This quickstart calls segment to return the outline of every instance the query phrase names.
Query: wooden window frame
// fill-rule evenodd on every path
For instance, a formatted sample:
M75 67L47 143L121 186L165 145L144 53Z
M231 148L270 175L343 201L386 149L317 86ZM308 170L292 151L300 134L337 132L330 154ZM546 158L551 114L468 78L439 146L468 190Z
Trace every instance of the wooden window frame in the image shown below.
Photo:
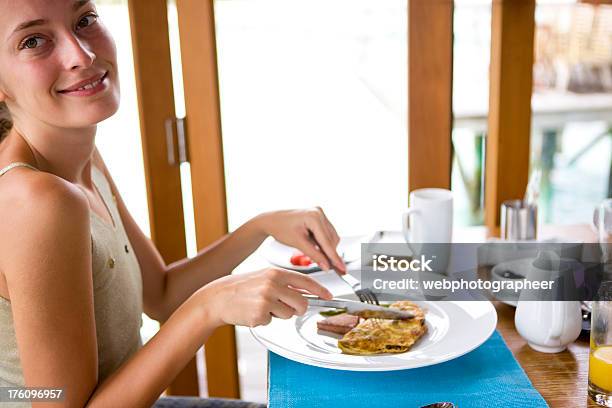
M157 248L167 264L187 257L184 217L181 188L180 167L168 163L165 124L167 119L175 118L175 103L174 98L166 0L128 0L129 9L142 144L148 202L151 237ZM194 357L186 366L165 392L170 395L199 395L196 361Z
M408 0L408 168L409 192L416 189L433 187L450 189L452 145L451 141L452 123L453 25L454 0Z
M523 197L528 179L531 124L531 106L534 52L535 0L493 0L492 8L490 82L488 132L486 140L485 191L485 224L490 236L499 236L500 208L503 201L511 199L519 199Z
M179 24L186 112L187 117L186 124L191 172L197 247L202 249L228 233L228 225L221 126L220 105L214 10L214 0L176 0ZM225 326L216 330L206 343L205 348L208 391L208 395L215 397L236 398L240 397L235 330L234 326Z

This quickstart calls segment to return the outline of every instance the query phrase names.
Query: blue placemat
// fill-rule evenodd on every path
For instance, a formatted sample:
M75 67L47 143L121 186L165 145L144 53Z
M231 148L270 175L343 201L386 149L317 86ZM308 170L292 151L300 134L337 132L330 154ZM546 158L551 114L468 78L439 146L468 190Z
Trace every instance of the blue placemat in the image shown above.
M448 401L455 403L459 408L484 407L517 408L531 408L548 407L541 395L537 392L497 331L485 343L475 350L459 358L437 365L415 369L385 372L364 372L342 371L315 367L295 362L273 353L269 353L269 408L364 407L418 407L435 402Z

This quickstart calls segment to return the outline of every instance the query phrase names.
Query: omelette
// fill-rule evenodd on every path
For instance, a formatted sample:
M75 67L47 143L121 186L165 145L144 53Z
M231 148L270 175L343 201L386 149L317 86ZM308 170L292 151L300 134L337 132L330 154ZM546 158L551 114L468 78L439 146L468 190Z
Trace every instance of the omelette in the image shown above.
M338 345L344 354L366 355L394 353L402 353L407 351L426 333L427 329L425 322L425 314L423 310L415 304L409 301L397 301L389 306L415 314L415 318L407 320L375 319L367 319L362 321L339 340Z

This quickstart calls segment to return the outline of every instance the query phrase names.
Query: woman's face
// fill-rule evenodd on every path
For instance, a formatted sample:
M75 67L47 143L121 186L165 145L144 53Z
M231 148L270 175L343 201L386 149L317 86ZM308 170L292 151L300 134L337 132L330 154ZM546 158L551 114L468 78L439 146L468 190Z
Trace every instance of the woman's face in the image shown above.
M115 45L109 33L99 19L93 2L86 0L0 0L0 101L4 100L8 105L16 121L34 119L55 127L68 128L79 128L92 126L112 115L118 109L119 93Z

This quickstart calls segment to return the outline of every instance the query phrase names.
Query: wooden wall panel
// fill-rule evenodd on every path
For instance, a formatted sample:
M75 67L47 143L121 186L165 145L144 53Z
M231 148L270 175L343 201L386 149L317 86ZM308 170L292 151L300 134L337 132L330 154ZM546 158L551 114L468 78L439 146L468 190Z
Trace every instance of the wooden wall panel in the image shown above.
M129 0L129 6L141 132L146 181L151 232L151 237L167 264L186 257L186 244L179 167L168 165L165 130L165 120L175 116L167 16L167 5L165 0ZM197 371L194 358L187 366L174 382L168 390L168 394L181 395L198 395Z
M228 232L221 126L214 12L214 0L177 0L187 118L186 123L191 169L197 244L198 249L204 248ZM205 348L209 396L239 398L239 381L234 326L226 326L217 330L207 342Z
M489 117L486 151L485 184L485 223L489 230L490 235L497 235L499 231L500 206L503 201L523 197L528 179L531 117L532 75L534 55L535 0L493 0L492 13Z
M431 187L450 188L451 165L452 95L453 39L453 0L409 0L408 7L408 95L408 119L409 191L420 188Z

